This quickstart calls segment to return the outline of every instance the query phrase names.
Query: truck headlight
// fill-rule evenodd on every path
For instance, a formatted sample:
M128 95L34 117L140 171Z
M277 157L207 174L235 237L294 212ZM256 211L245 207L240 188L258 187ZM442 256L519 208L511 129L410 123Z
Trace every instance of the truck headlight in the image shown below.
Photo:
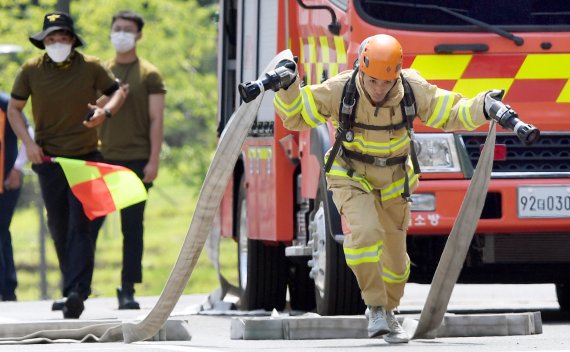
M415 146L422 173L425 172L460 172L461 170L454 137L453 134L445 133L431 133L429 134L414 134L414 140Z

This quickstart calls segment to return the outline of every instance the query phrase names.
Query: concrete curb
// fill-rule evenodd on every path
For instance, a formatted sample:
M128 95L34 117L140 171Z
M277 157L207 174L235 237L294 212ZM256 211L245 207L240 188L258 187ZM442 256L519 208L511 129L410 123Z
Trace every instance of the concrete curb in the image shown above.
M302 316L264 317L235 317L231 319L230 335L231 339L256 340L282 340L319 339L356 339L367 338L367 319L362 316L320 316L314 313L310 313ZM447 314L439 328L426 338L459 337L503 336L542 334L542 321L540 312L529 312L527 313L463 315ZM400 317L399 320L405 330L412 337L418 324L418 318Z

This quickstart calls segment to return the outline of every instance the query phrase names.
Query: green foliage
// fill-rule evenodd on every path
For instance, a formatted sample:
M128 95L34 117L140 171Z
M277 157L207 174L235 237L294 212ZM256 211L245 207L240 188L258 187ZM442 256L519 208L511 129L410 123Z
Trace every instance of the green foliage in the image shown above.
M108 0L86 1L70 0L70 10L78 33L88 44L79 51L106 60L115 56L109 37L112 14L120 10L134 10L144 17L143 37L137 46L137 53L157 66L164 77L167 87L165 122L165 142L162 165L173 169L193 186L200 186L216 142L216 112L217 108L216 73L217 28L212 19L217 9L217 1L207 0L146 0ZM13 55L0 55L0 90L9 92L18 68L24 60L43 53L29 42L28 37L40 31L45 13L56 9L57 0L17 1L0 0L0 43L18 44L23 47L23 52ZM31 111L26 110L27 115L31 117Z

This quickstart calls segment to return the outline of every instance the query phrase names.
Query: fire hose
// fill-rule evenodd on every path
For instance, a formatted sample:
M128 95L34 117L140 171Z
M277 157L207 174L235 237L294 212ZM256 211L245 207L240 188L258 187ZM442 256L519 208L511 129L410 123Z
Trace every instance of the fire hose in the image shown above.
M454 287L457 281L484 205L490 180L495 146L496 126L495 121L491 121L489 130L484 147L476 167L459 212L448 238L431 284L427 299L421 313L418 325L413 336L414 339L427 338L441 325Z
M429 337L441 324L448 306L451 295L460 273L484 206L492 171L496 134L496 123L506 129L512 130L523 144L528 145L534 143L540 137L540 130L535 127L520 120L518 115L509 105L505 105L502 101L497 100L490 106L489 114L492 119L482 152L470 182L465 196L445 246L432 281L426 302L413 337L415 339ZM498 97L502 97L503 91Z

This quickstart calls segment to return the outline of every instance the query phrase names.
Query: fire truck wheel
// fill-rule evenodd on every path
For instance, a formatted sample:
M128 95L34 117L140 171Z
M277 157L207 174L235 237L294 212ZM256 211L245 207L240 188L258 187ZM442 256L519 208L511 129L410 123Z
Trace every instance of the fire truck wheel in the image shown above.
M330 194L326 188L326 181L321 177L314 208L311 215L309 227L313 251L311 276L314 280L317 313L321 315L352 315L363 314L365 309L357 283L354 275L346 263L342 245L335 240L333 233L342 234L342 227L340 223L340 217L337 212Z
M556 283L556 292L559 304L562 311L570 311L570 282L565 282L567 283Z
M300 262L295 262L291 261L289 268L289 278L288 285L289 291L290 307L292 310L307 311L314 311L316 306L315 297L315 288L314 281L309 276L310 269L305 259Z
M285 308L286 299L287 267L284 245L280 243L276 244L267 244L259 240L252 240L248 238L246 191L244 177L242 177L238 197L237 215L238 235L238 269L240 288L240 300L238 305L241 310L247 310L264 309L270 311L274 309L281 310Z

